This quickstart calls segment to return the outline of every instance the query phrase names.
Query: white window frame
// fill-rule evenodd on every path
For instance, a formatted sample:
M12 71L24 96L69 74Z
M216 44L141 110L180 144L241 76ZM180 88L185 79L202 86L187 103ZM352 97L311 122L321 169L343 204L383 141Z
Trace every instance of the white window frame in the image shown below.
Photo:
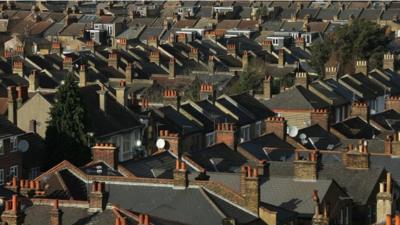
M243 142L249 141L250 139L250 125L244 125L246 126L242 126L240 129L240 136L243 140Z
M18 141L18 137L14 136L12 137L10 137L10 152L16 152L18 150L17 147Z
M18 165L13 165L15 166L11 166L10 169L10 174L9 172L10 176L10 177L14 177L18 178Z
M255 124L255 136L257 137L261 136L261 126L262 122L261 121L257 121Z
M207 133L206 136L206 147L207 147L211 146L215 144L216 140L215 132L209 132L211 133Z

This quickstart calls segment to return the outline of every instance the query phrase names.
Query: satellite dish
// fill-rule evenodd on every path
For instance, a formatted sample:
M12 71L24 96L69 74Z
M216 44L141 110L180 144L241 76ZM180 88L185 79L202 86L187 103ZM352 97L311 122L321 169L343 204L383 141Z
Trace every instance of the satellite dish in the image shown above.
M28 151L29 147L29 142L25 140L20 140L17 145L17 149L21 152L25 152Z
M305 140L307 138L306 134L302 133L299 135L299 137L301 140Z
M163 149L165 147L165 143L166 144L164 139L159 139L156 141L156 145L158 149Z
M141 140L137 140L135 144L136 144L137 147L140 147L142 144Z
M298 133L299 130L298 129L296 126L289 126L287 129L287 134L291 137L296 137Z

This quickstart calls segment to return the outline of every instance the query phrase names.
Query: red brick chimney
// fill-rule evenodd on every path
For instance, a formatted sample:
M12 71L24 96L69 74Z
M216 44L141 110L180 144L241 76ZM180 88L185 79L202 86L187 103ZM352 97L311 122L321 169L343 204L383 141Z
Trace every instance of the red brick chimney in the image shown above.
M176 155L176 156L180 156L181 152L180 141L181 141L179 136L178 133L174 133L167 130L160 130L159 134L159 138L165 139L166 143L165 149L170 151Z
M352 169L368 169L369 167L369 161L370 155L368 151L368 145L367 141L363 140L360 140L358 146L355 148L351 145L348 146L348 148L347 152L342 153L343 162L346 167Z
M20 206L17 195L15 194L14 193L11 200L5 202L5 207L1 217L2 222L8 225L22 225L23 223L23 215L20 210Z
M328 109L314 109L311 113L311 125L317 124L324 129L328 131L329 131L330 125L330 114Z
M400 113L400 96L390 96L386 98L385 105L385 109L387 110L392 109Z
M62 52L61 43L57 41L53 42L52 41L52 45L50 53L52 54L56 54L60 56L62 55Z
M352 105L351 112L351 116L354 117L358 116L359 117L363 119L368 122L369 121L370 111L368 104L364 102L354 102Z
M65 56L63 60L63 69L65 70L72 71L73 69L73 62L72 57L66 56Z
M57 198L55 201L54 199L53 207L50 211L50 224L53 225L62 225L62 213L60 209L59 208L59 201Z
M184 33L179 33L177 36L177 38L178 42L185 43L187 43L187 35Z
M273 133L277 136L281 138L282 140L286 140L287 121L286 121L284 117L279 117L273 116L275 117L268 117L265 122L266 131L267 135L269 133Z
M86 48L88 49L93 53L95 53L95 42L92 40L90 40L86 42Z
M118 166L118 151L116 147L113 144L109 143L96 143L92 148L92 152L93 160L94 162L98 161L102 161L115 170Z
M252 211L253 212L258 214L260 199L259 178L259 177L257 168L252 168L249 166L245 166L241 168L240 185L240 191L242 196L244 197L245 201L246 208Z
M111 66L115 68L116 69L118 69L118 54L115 52L111 52L113 53L109 53L108 60L107 59L108 65L109 66Z
M296 151L295 155L295 159L293 163L294 167L294 177L297 179L312 180L316 180L318 176L318 154L316 151L312 151L308 153L308 158L302 158L300 157L300 153Z
M273 51L273 47L272 42L271 40L264 40L262 43L262 49L267 51L271 53Z
M151 51L150 54L150 62L154 63L158 65L160 64L160 53L157 49L156 51Z
M224 143L231 148L234 149L236 148L236 143L237 145L236 138L236 128L235 124L231 123L217 123L216 126L215 133L216 131L216 143Z
M208 59L208 69L209 75L213 75L215 72L215 67L214 56L210 55Z
M17 108L21 107L24 102L28 99L28 86L18 86L16 87L17 95Z
M200 90L200 100L204 100L209 98L209 96L212 96L213 92L213 85L209 84L204 84L206 83L202 84L201 83Z
M152 36L148 38L147 43L149 46L153 46L153 47L157 48L159 43L158 40L157 36Z
M235 57L237 53L236 52L236 45L234 44L227 44L227 52L228 54L233 56Z
M396 133L391 136L388 135L385 139L384 150L385 148L385 154L390 155L396 156L400 156L400 133Z
M186 164L180 160L178 158L176 161L176 167L174 171L174 189L183 189L187 187L188 185L187 171Z
M127 39L125 38L120 38L116 40L117 47L118 49L127 50Z
M93 181L92 184L92 189L90 194L89 195L89 211L92 212L97 212L102 211L105 209L107 202L106 202L105 183L101 182Z
M22 61L17 60L13 62L13 72L14 74L18 74L19 76L23 76L23 74L24 70L23 72L24 65Z
M166 89L163 93L163 104L166 105L172 105L176 107L179 112L180 108L180 97L177 92L176 90Z
M138 225L150 225L149 215L145 214L140 214L138 218Z
M148 109L149 109L149 101L147 97L143 96L141 98L141 106L140 104L141 108L141 111L144 112Z

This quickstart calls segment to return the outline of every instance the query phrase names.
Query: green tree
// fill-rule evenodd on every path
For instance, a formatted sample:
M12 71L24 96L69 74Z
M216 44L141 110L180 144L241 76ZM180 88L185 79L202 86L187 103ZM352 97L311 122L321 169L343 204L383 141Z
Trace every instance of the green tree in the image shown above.
M78 86L73 75L69 73L66 77L63 84L59 86L54 98L55 102L50 110L50 118L46 132L46 138L45 140L48 151L48 166L52 166L63 160L67 160L76 165L81 165L87 162L90 158L90 151L87 146L86 125L85 127L86 115L86 111L79 90Z
M381 60L385 51L387 50L386 43L389 43L389 39L385 34L385 28L382 28L378 25L372 22L364 20L354 20L352 23L341 26L336 29L331 36L326 38L320 42L316 42L311 48L311 53L312 57L310 61L311 64L316 71L323 73L322 69L324 65L328 60L331 55L336 54L338 57L341 68L344 68L351 63L358 59L365 59L369 61L370 68L380 68L382 65Z
M237 94L245 92L250 90L254 90L258 88L261 84L261 80L264 78L267 73L267 68L265 62L262 60L257 58L253 58L249 61L249 65L239 74L239 78L233 83L231 87L228 91L229 94Z

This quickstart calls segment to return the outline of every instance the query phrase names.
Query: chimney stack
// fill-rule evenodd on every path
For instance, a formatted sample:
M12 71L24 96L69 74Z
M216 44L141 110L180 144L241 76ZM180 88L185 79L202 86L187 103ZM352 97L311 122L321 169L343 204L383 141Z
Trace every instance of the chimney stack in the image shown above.
M315 190L313 192L313 200L315 203L315 211L312 220L312 225L329 225L329 219L327 209L326 205L324 208L324 212L321 212L320 205L320 201L318 196L318 192L319 191Z
M53 42L52 43L51 52L49 53L53 54L57 54L59 56L63 55L62 54L62 52L61 43L57 41Z
M365 75L368 75L368 65L366 60L357 60L356 63L355 69L355 73L361 73Z
M392 189L392 181L391 174L387 172L386 178L386 182L379 183L379 192L376 197L377 200L376 205L376 222L379 223L384 222L384 221L388 222L387 218L390 218L390 225L391 223L391 216L393 213L392 205L393 205L392 198L393 200Z
M263 81L263 96L265 100L267 100L271 98L272 96L272 80L273 80L272 76L266 75Z
M227 52L228 54L233 56L236 57L236 45L234 44L227 44Z
M300 153L296 151L295 155L295 159L293 163L294 167L294 176L296 179L309 180L317 180L318 174L318 153L315 151L308 153L308 158L303 158L303 160L300 156Z
M304 38L300 37L298 37L295 41L295 43L296 47L300 48L304 50L306 46Z
M118 167L118 151L116 147L113 144L109 143L96 143L92 148L92 149L93 162L101 161L108 165L110 168L117 169Z
M87 66L83 64L81 66L80 64L79 77L79 87L86 87L87 83Z
M174 189L185 189L188 185L188 181L186 164L180 160L178 158L176 161L176 167L174 171Z
M198 48L191 47L190 50L189 55L189 59L191 59L197 62L199 61L199 55Z
M127 39L125 38L120 38L116 40L117 44L117 47L118 49L127 50Z
M15 193L13 196L12 194L12 199L5 202L4 205L4 210L1 216L1 218L2 222L8 225L22 225L23 223L23 215L20 210L20 206L17 195Z
M150 225L149 215L145 214L140 214L138 217L138 225Z
M231 123L218 123L217 122L215 131L216 133L216 143L224 143L232 149L236 149L236 143L237 145L236 138L236 128L235 124Z
M31 92L35 92L38 88L39 86L38 75L36 70L32 70L32 71L28 78L29 86L29 87L28 91Z
M19 60L17 60L13 62L13 72L14 74L18 74L19 76L23 76L24 70L23 71L24 66L23 62Z
M113 52L109 54L108 61L108 66L115 67L113 68L118 69L118 54L115 52Z
M248 51L245 50L243 53L242 60L242 69L245 70L247 69L249 62L249 58Z
M393 54L389 53L385 54L384 53L383 64L383 69L389 69L394 70L395 64L395 58Z
M103 211L106 207L107 202L106 202L105 183L101 182L93 181L91 185L92 186L91 191L89 195L89 212L99 212Z
M98 91L97 92L99 96L99 108L102 112L107 113L108 109L108 92L105 87L106 86L102 85L100 90Z
M266 131L267 135L269 133L273 133L277 136L283 140L286 140L286 138L287 122L284 117L279 117L276 116L272 117L268 117L265 123Z
M314 109L311 113L311 125L317 124L324 129L328 131L329 131L330 125L330 114L328 109Z
M174 154L174 155L179 156L181 155L180 140L181 142L179 135L176 133L171 132L167 130L160 130L159 134L159 138L164 139L166 142L165 150L168 150ZM163 149L158 149L161 150Z
M331 79L329 78L336 80L338 79L337 68L338 67L332 66L328 67L330 66L326 67L325 68L325 78L327 79Z
M86 48L88 49L93 53L95 53L95 42L92 40L90 40L86 42Z
M125 69L125 80L127 84L133 83L132 82L134 74L134 67L132 63L128 63Z
M178 42L185 43L186 45L187 41L187 35L184 33L179 33L178 36Z
M172 58L171 60L170 58L169 65L169 74L168 78L171 79L175 79L176 73L176 62L174 58Z
M388 135L385 140L385 144L384 150L385 148L385 154L395 156L400 156L400 132L396 132L398 133L393 134L393 136L390 136Z
M285 50L283 49L279 49L278 56L278 67L284 67L285 65Z
M260 200L259 177L258 170L257 168L252 168L249 166L243 166L241 170L240 181L240 191L242 196L244 197L245 201L246 208L255 213L258 215L259 206Z
M149 46L151 46L155 48L158 48L158 44L159 44L157 36L151 36L150 38L149 36L148 42L147 40Z
M296 72L295 77L295 84L298 85L302 86L308 89L309 82L308 79L308 74L305 72Z
M17 95L17 109L22 106L22 105L28 98L28 87L26 86L18 86L16 87Z
M115 88L116 92L116 98L117 102L124 106L126 106L126 82L123 80L121 80L119 86L120 87Z
M59 208L59 201L60 200L56 199L53 204L53 207L50 211L50 225L62 225L62 213L60 209Z
M273 51L273 47L272 42L271 40L264 40L262 43L262 49L265 50L270 53Z
M360 140L358 145L359 146L355 148L354 149L352 145L349 145L347 152L342 153L343 162L347 168L352 169L368 169L369 165L370 155L368 151L368 142L365 140Z
M178 91L167 89L165 89L163 95L163 104L166 105L172 105L176 107L179 112L180 106L180 97L177 92Z
M204 100L209 98L209 96L212 96L213 92L213 86L210 84L201 84L200 89L200 100Z
M385 110L387 110L391 109L395 110L395 111L400 113L400 96L390 96L385 99Z
M8 88L8 120L15 124L17 124L17 104L16 99L17 95L15 86L11 86L9 87Z
M155 65L160 65L160 53L157 49L156 51L151 51L150 54L150 62L157 64Z
M353 102L351 110L351 116L354 117L358 116L359 117L363 119L368 122L369 121L370 111L368 104L364 102Z
M67 56L65 56L63 60L63 69L66 70L70 71L70 73L73 69L73 64L72 60L73 61L71 57Z
M209 75L214 75L215 71L215 67L214 56L210 55L208 59L208 71Z

